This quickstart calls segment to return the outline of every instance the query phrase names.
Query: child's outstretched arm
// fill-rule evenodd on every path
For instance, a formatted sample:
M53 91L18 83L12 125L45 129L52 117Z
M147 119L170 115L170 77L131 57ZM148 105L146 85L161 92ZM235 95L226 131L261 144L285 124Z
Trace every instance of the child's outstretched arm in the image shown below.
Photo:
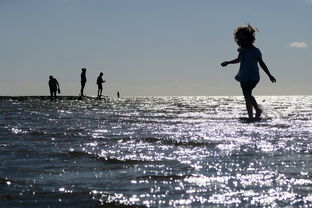
M275 83L276 81L276 79L270 74L269 70L264 62L262 58L261 57L258 61L260 66L269 77L271 81L271 82Z
M229 64L235 64L240 62L239 58L237 58L231 61L226 61L222 63L221 62L221 66L225 67L226 66Z

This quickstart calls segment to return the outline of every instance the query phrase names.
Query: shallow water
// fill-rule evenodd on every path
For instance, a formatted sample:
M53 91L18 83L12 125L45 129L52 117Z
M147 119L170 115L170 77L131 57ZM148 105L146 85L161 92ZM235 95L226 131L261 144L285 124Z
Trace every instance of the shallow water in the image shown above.
M54 102L37 100L21 101L6 100L0 101L0 149L1 153L0 186L0 200L3 207L112 207L120 205L132 207L281 207L288 205L296 207L308 207L312 205L312 110L312 96L262 96L256 97L264 110L262 121L251 123L242 122L239 118L246 115L243 98L235 97L143 97L101 100L69 101L58 101Z

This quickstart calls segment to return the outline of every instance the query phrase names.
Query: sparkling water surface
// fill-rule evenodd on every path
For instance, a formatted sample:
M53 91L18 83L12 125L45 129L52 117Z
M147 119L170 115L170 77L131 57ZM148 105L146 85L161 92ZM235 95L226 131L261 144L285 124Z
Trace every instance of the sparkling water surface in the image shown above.
M18 101L8 100L0 101L0 149L1 153L0 186L0 200L2 207L229 207L312 207L312 96L258 96L257 99L264 110L263 119L257 122L244 122L238 118L246 115L244 100L240 95L232 97L133 97L117 99L73 101L60 100L55 102L39 100Z

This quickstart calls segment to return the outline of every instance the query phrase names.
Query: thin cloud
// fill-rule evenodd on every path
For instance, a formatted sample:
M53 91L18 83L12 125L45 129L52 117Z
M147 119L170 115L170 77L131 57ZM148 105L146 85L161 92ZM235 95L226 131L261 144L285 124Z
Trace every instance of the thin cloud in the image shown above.
M309 46L304 42L293 42L288 45L288 46L292 48L306 48Z
M310 4L312 4L312 0L305 0L305 3Z

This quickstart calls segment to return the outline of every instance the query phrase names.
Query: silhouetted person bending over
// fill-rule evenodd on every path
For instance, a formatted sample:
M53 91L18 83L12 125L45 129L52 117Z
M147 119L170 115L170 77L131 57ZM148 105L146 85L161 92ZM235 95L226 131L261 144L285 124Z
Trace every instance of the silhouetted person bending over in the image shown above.
M58 81L52 76L50 74L49 79L50 96L51 100L53 100L53 98L56 99L56 95L58 91L60 94L60 89Z
M86 68L82 68L81 71L82 69L81 76L81 87L80 96L83 97L84 95L84 88L87 81L86 76Z
M106 82L107 81L103 80L103 73L101 72L97 79L98 90L97 97L99 99L101 99L102 91L103 91L103 87L102 83Z

